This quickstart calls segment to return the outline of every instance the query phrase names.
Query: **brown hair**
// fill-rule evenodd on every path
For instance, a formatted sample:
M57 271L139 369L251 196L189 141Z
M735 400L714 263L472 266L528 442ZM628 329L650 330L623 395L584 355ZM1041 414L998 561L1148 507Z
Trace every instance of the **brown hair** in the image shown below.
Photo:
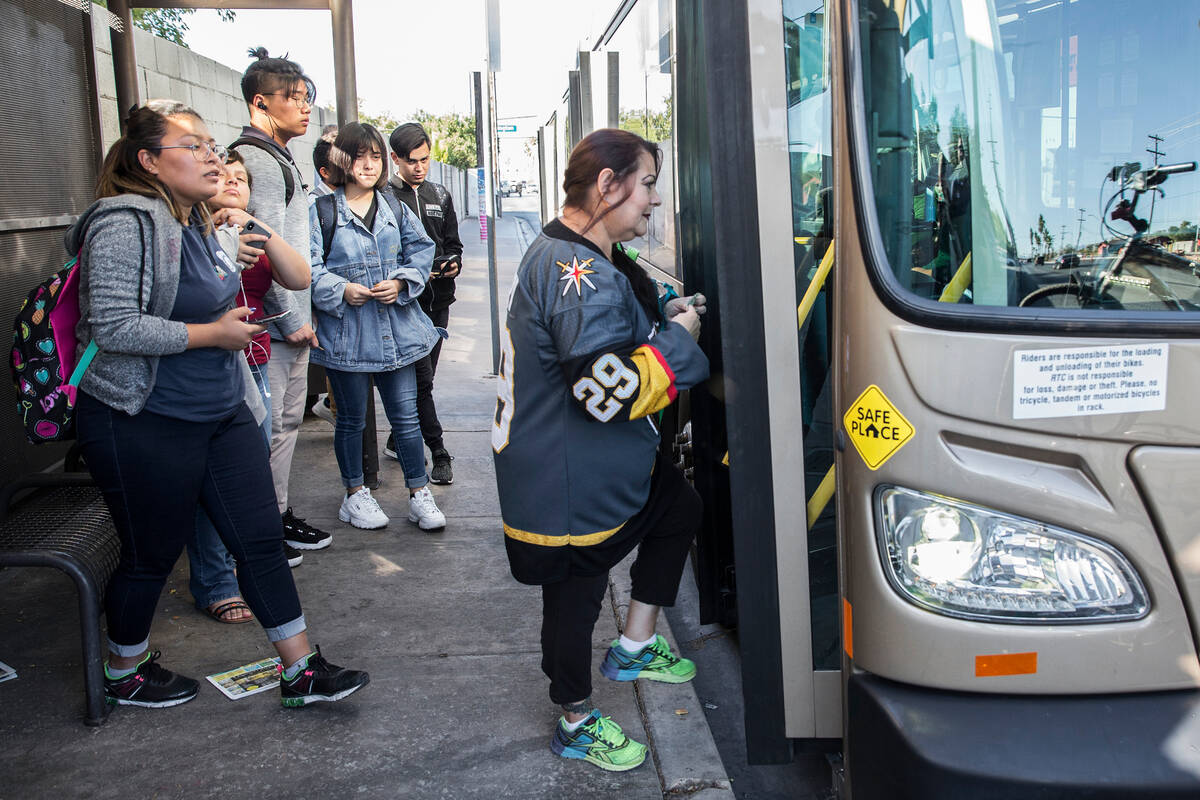
M354 161L373 147L379 151L382 163L381 173L373 188L382 190L388 184L387 147L381 134L376 128L366 123L352 122L340 129L329 153L328 180L329 185L335 187L344 186L352 181L350 170Z
M641 154L648 153L653 158L656 172L661 168L662 152L658 145L628 131L612 128L604 128L587 135L572 149L564 175L563 187L565 195L564 205L585 210L589 191L605 168L613 170L615 184L622 184L636 172ZM621 201L598 214L599 208L593 209L584 233L626 200L631 193L627 192Z
M246 167L245 161L241 154L235 150L229 150L225 160L225 165L234 164L240 164ZM253 187L253 179L247 168L246 170L247 186L251 191Z
M110 147L98 176L96 190L97 199L125 194L135 194L146 197L163 199L179 223L187 225L188 221L170 190L161 180L143 167L138 157L141 150L159 152L162 138L165 134L168 118L176 116L190 116L199 121L203 121L197 112L180 102L167 99L154 99L131 111L125 122L125 134ZM193 207L193 215L198 215L206 235L213 231L211 216L205 204L199 203Z

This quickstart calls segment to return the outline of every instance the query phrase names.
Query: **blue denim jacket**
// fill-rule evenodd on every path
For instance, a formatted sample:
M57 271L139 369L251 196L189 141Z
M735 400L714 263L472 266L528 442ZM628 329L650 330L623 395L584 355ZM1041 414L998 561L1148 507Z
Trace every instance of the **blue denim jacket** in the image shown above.
M391 371L414 362L430 352L443 331L436 330L417 302L425 286L431 270L435 247L420 223L406 207L403 219L397 221L387 200L376 190L377 213L371 231L349 210L342 187L336 190L337 220L327 263L323 256L323 246L316 206L310 206L312 286L311 292L315 325L322 349L312 350L311 360L326 367L351 372ZM344 300L344 288L350 281L370 288L384 279L400 279L403 285L395 302L387 305L371 299L361 306L352 306Z

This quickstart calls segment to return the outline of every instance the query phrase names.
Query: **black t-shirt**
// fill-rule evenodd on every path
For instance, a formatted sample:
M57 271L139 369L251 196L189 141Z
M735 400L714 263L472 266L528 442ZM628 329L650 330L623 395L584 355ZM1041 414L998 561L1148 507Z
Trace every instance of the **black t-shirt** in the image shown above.
M378 199L377 195L373 191L370 205L365 214L360 216L351 209L352 213L360 220L369 231L373 231L374 224L377 212Z

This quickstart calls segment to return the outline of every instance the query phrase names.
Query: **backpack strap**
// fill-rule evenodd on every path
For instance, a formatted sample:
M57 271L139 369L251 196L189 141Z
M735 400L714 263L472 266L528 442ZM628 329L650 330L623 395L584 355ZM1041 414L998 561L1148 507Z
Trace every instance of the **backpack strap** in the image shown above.
M398 230L402 225L402 219L408 209L406 205L401 201L397 195L397 189L390 184L386 189L380 192L383 196L394 216ZM424 233L423 225L420 232Z
M322 239L323 253L323 260L328 261L337 220L336 195L331 193L316 198L315 202Z
M279 155L277 151L264 142L254 137L243 136L234 141L230 146L230 150L245 145L252 146L262 150L272 156L280 165L285 185L285 206L289 205L295 193L295 180L292 171L292 165Z

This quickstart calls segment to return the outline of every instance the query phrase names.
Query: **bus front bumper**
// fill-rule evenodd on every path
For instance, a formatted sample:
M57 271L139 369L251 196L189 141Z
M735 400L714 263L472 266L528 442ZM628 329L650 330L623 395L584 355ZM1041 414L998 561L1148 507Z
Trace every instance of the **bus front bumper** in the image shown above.
M1180 691L1098 696L1017 696L940 691L889 681L868 673L855 672L848 681L847 765L853 800L920 798L969 798L973 800L1085 798L1097 800L1177 798L1200 798L1200 691Z

